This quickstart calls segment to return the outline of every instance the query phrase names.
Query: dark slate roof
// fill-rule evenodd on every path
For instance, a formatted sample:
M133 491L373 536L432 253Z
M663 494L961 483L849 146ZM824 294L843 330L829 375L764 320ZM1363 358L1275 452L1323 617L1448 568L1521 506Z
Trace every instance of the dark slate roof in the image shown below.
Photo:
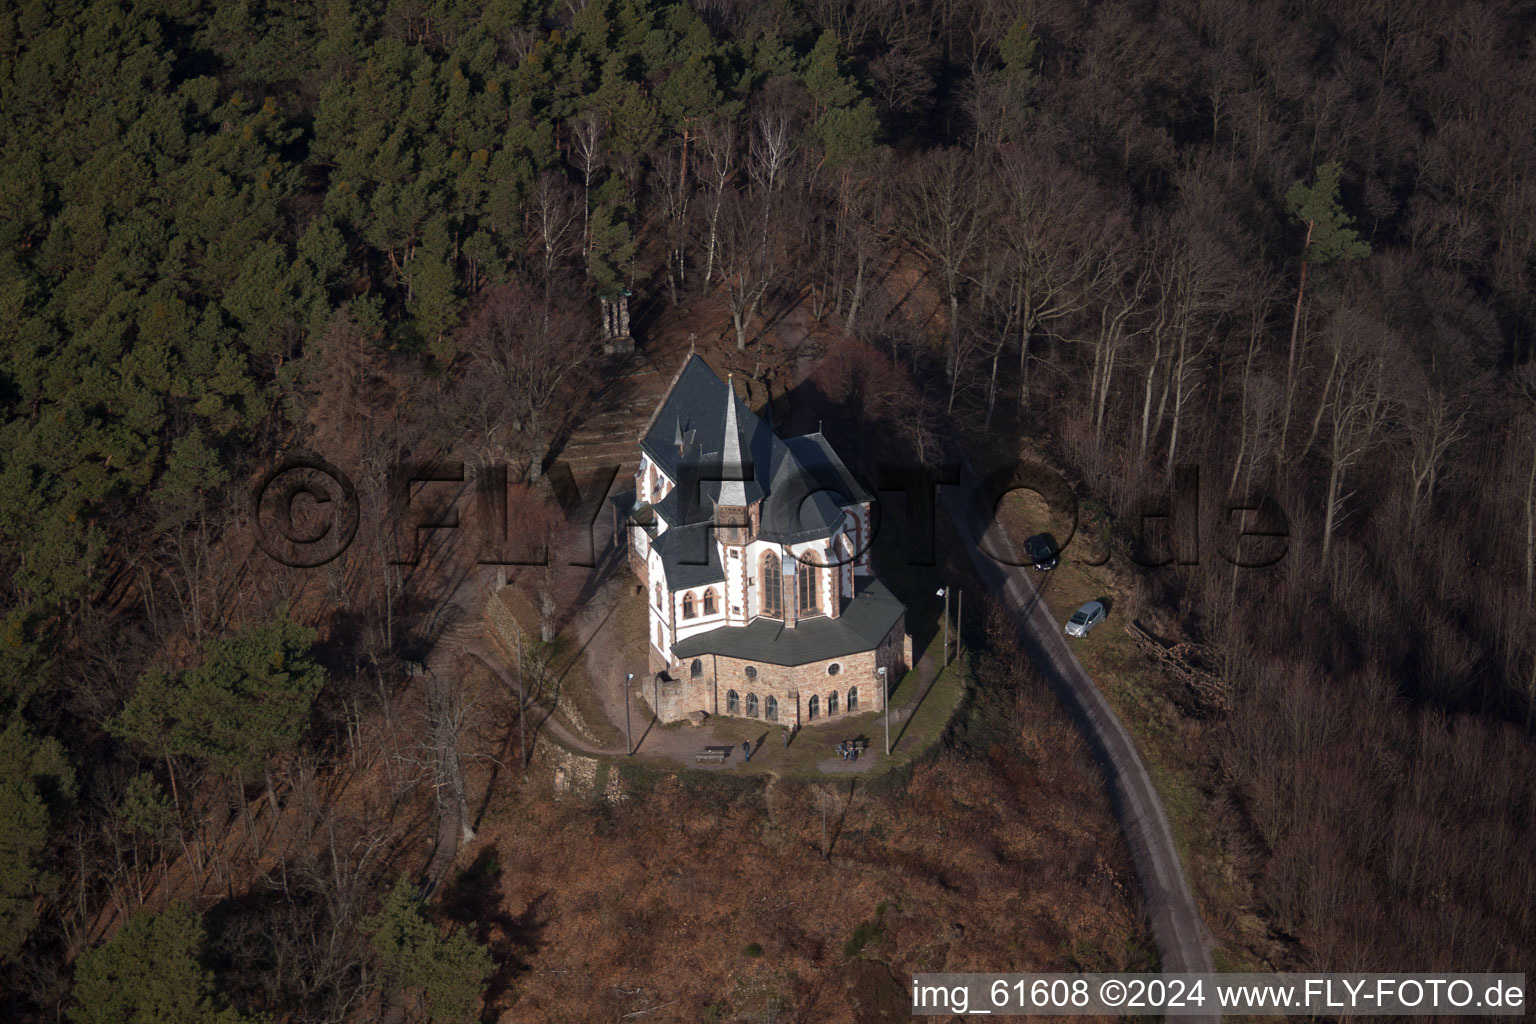
M660 558L669 591L723 582L724 578L717 547L708 524L675 527L662 533L654 539L653 546Z
M870 650L886 637L904 611L903 606L882 583L872 577L857 577L856 596L843 610L839 618L816 617L801 622L791 629L785 629L780 621L760 617L745 626L724 626L689 637L673 645L672 652L679 660L713 654L769 664L792 666L810 663Z
M784 440L794 458L817 486L833 492L835 497L841 497L840 505L868 501L873 498L841 460L823 435L819 432Z
M697 355L691 355L678 373L640 443L643 451L677 484L654 508L672 527L712 522L721 479L747 474L744 488L748 504L761 500L759 538L783 542L797 542L827 535L840 519L841 507L871 499L820 433L786 441L778 438ZM735 403L743 466L724 467L722 453L726 451L726 395ZM685 441L680 453L677 440Z
M691 355L675 378L668 393L641 440L641 448L676 484L676 489L658 504L658 510L673 526L712 519L714 502L720 492L720 479L751 474L745 485L747 503L760 500L776 442L766 426L735 396L742 454L747 466L723 467L727 386L698 355ZM687 442L680 453L676 441L680 435Z
M781 462L762 509L762 538L785 542L796 542L827 535L840 519L842 507L872 499L838 457L823 436L818 433L781 441L789 456Z

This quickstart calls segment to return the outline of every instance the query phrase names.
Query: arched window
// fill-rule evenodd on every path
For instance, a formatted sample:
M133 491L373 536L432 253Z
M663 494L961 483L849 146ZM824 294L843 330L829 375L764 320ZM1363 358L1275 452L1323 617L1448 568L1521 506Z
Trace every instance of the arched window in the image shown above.
M819 585L820 571L803 560L796 570L798 605L798 615L805 616L817 614L820 609L820 589Z
M701 659L696 659L692 662L691 669L691 678L700 678L703 674L703 667Z
M663 608L662 588L659 582L655 585L654 592L655 606L659 609Z
M829 717L838 713L838 691L833 691L828 695L827 702L827 713Z
M775 697L770 695L765 698L764 709L764 718L769 721L778 721L778 703Z
M726 697L726 710L727 714L740 714L740 703L739 696L735 690L728 690Z
M758 698L755 693L749 693L746 698L746 716L753 718L758 717L758 711L759 707Z
M777 555L770 551L764 554L760 563L760 577L761 605L760 614L768 617L779 618L783 616L782 599L782 564Z
M850 687L847 696L847 711L850 713L856 712L858 708L858 692L856 687Z
M683 599L682 606L684 618L691 618L695 617L695 607L693 595L690 593L686 593Z
M756 679L758 676L758 671L756 667L750 665L745 667L744 674L748 679Z
M703 600L703 614L707 616L713 615L717 613L717 599L714 590L711 588L704 593Z
M830 677L839 674L841 667L839 663L832 663L827 668L827 673Z
M819 705L819 701L817 696L814 695L809 698L807 709L807 719L814 719L818 717Z

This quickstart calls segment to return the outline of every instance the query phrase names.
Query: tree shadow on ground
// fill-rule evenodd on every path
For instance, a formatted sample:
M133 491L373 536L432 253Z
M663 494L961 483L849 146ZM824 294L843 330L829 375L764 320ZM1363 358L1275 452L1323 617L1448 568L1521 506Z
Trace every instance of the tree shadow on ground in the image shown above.
M488 947L497 968L487 983L483 1020L495 1020L499 1014L498 1004L519 975L530 970L529 959L543 946L543 934L549 922L546 906L550 893L543 892L531 899L521 913L513 915L505 910L500 889L502 869L496 848L488 845L457 877L442 897L443 915L472 932L477 941Z

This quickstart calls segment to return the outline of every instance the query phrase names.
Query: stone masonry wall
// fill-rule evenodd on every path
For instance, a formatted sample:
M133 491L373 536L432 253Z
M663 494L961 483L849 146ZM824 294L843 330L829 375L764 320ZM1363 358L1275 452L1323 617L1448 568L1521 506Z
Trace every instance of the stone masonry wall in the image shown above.
M672 678L659 684L659 707L655 706L658 688L648 682L641 697L666 722L679 720L694 711L725 715L728 711L728 692L734 689L738 696L737 717L746 717L748 694L758 697L758 719L763 720L767 696L778 699L778 725L822 725L848 716L847 691L856 686L859 698L857 714L883 710L884 698L875 669L886 666L888 683L893 686L910 664L911 641L904 630L904 615L875 649L797 666L783 666L710 655L699 658L701 675L692 677L692 660L665 667ZM838 696L837 715L827 715L828 697L834 690ZM818 714L814 720L809 717L810 697L817 696ZM835 663L839 671L833 676L827 670ZM756 670L756 678L747 676L748 667Z
M694 711L705 710L699 706L695 694L697 687L690 685L690 681L669 678L658 672L637 685L645 705L650 706L661 722L673 722L685 718Z

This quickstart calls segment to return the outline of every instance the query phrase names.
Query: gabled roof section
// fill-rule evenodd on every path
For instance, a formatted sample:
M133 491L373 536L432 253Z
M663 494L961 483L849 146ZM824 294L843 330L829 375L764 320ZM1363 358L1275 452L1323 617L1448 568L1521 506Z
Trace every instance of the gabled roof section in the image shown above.
M838 503L843 505L871 501L872 497L850 470L845 465L825 437L820 432L787 439L783 442L789 449L794 459L817 487L843 499Z
M665 499L660 510L672 525L711 519L716 502L720 499L722 482L733 479L741 485L740 494L727 495L741 500L730 503L748 505L763 498L766 466L754 464L758 451L771 437L771 432L698 355L691 355L681 368L641 440L641 449L676 484L676 490ZM735 419L735 444L738 465L728 464L727 420ZM688 492L671 499L686 487Z
M660 558L669 591L724 582L724 575L717 547L708 526L702 524L671 529L654 538L653 547Z
M872 500L870 495L843 463L820 433L782 440L788 453L770 487L771 499L763 505L763 533L776 535L784 541L798 541L826 535L841 521L843 507Z
M692 353L679 370L641 440L641 449L676 485L654 508L671 528L713 522L716 505L749 505L761 501L759 537L782 542L799 542L829 535L841 518L843 507L872 499L820 433L783 441L737 396L731 383L720 379L698 355Z

